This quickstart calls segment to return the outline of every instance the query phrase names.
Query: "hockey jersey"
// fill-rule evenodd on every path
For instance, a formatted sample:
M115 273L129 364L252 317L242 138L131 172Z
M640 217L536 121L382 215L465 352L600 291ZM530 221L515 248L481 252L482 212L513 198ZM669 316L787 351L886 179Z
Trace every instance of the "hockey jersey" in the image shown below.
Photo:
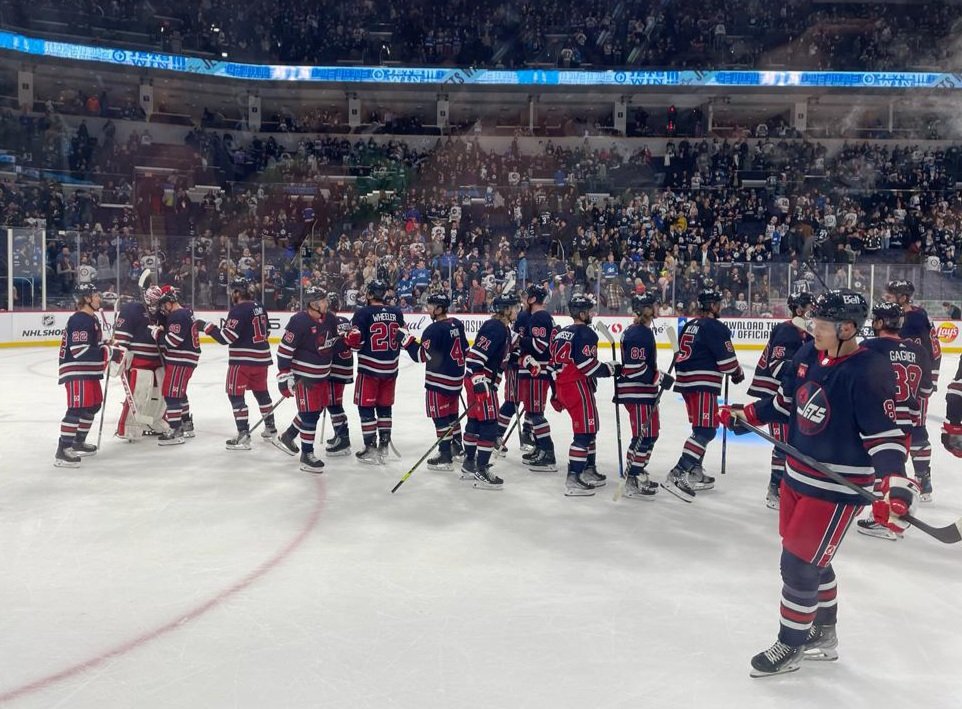
M117 346L130 352L133 358L132 366L137 368L154 369L161 367L160 350L157 343L152 336L149 327L151 323L146 305L141 302L136 301L127 303L119 310L114 329L114 341Z
M949 385L946 395L946 406L947 404L946 417L950 423L957 424L962 423L962 359L960 359L959 366L954 379Z
M657 353L655 336L651 328L641 324L633 324L622 334L621 341L622 372L616 383L616 390L619 403L639 405L653 405L657 399L659 388L658 384Z
M189 308L182 307L167 314L166 328L159 344L166 364L178 365L190 368L196 368L200 354L199 331L199 324L194 320L193 313Z
M896 391L894 399L896 407L896 422L907 434L913 427L924 426L922 418L922 402L932 394L930 375L931 367L928 350L913 340L896 337L881 336L864 340L861 344L867 349L880 353L890 362L896 379Z
M896 383L894 373L887 358L862 346L852 354L836 359L816 350L812 341L803 345L786 369L775 396L760 400L753 405L758 418L765 422L786 422L790 424L789 443L807 455L822 462L854 484L869 489L876 478L894 474L905 475L906 436L896 423L895 403ZM842 504L865 505L863 498L848 488L833 481L816 470L789 456L786 462L785 482L792 488L809 496Z
M361 333L361 344L358 350L358 374L380 378L393 378L397 376L401 339L399 329L404 326L404 318L400 309L394 306L384 305L370 305L362 308L355 313L352 319L352 328Z
M354 376L354 355L353 351L347 344L342 337L338 337L335 341L332 348L332 358L330 374L330 380L346 384L353 382ZM350 321L342 316L335 315L335 328L345 325L350 325Z
M540 310L533 313L521 313L525 316L523 326L515 328L519 335L519 353L521 360L526 356L530 356L540 364L541 370L538 378L546 378L550 376L548 369L551 357L550 346L553 338L557 331L553 318L547 310ZM525 367L519 367L519 378L526 379L532 378L531 372Z
M755 368L755 374L748 390L748 395L757 398L762 398L774 395L777 391L782 371L785 365L790 362L803 343L812 338L809 334L799 329L790 320L782 322L775 326Z
M107 348L102 342L102 328L98 317L82 311L77 311L69 318L62 337L59 355L59 384L65 384L74 380L99 380L103 378L103 372L107 358Z
M723 376L734 374L740 370L731 338L731 330L721 321L712 317L703 317L687 321L679 334L679 348L676 358L676 382L675 389L682 393L691 392L704 392L721 394Z
M434 322L424 330L420 343L412 342L406 350L414 361L426 363L425 372L425 390L456 396L462 388L465 369L465 356L470 348L462 321L449 317Z
M229 365L262 366L267 367L273 363L268 338L270 330L269 318L263 306L255 301L243 301L234 305L230 310L222 328L212 327L208 333L215 341L229 346L228 357Z
M471 375L484 374L493 387L497 387L500 383L501 375L510 355L512 335L510 330L497 318L492 317L484 322L479 330L474 343L469 349L465 359L466 373Z
M555 380L558 387L576 382L591 380L597 377L610 377L610 370L597 359L598 334L590 327L582 323L575 323L558 331L552 341L550 366L555 375Z
M293 315L288 322L278 348L278 370L282 373L292 372L298 379L319 382L330 375L332 360L332 350L336 335L336 324L333 314L327 314L319 320L314 320L307 312L301 311Z
M923 347L929 349L931 368L930 372L931 384L934 390L938 383L938 377L941 364L941 345L934 327L924 309L913 305L906 308L904 314L903 325L899 333L901 337L913 340Z

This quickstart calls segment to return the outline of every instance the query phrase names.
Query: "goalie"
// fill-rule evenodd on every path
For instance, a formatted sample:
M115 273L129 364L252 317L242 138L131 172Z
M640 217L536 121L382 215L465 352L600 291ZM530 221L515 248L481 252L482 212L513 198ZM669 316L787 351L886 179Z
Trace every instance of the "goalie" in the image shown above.
M110 376L119 376L125 392L125 397L116 432L117 437L133 442L144 436L156 436L164 432L167 427L164 421L165 403L161 391L164 370L159 348L151 333L151 328L156 315L161 289L155 284L143 290L143 302L136 300L126 303L119 311L115 325L113 342L122 354L114 357L110 364Z

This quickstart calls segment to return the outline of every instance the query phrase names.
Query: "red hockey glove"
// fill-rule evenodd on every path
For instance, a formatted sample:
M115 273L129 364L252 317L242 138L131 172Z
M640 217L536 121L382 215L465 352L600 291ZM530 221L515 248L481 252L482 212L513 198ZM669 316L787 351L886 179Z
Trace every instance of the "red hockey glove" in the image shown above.
M351 349L359 349L361 345L362 337L360 330L354 328L345 336L345 342Z
M525 367L532 377L538 377L541 372L541 364L529 354L523 356L520 361L521 366Z
M962 424L953 424L947 421L943 425L942 429L941 440L943 447L954 456L962 458Z
M202 330L205 334L209 335L216 329L216 325L207 321L198 318L196 321L200 330Z
M397 330L401 339L401 349L407 349L411 345L417 343L417 341L410 333L406 328L401 327Z
M746 406L736 404L729 406L723 406L719 407L718 419L722 426L737 433L743 433L748 432L739 424L740 420L756 426L761 424L755 412L753 403Z
M745 374L743 370L739 367L734 373L730 375L732 383L737 384L735 385L742 383L745 379Z
M492 395L490 386L486 377L482 374L476 374L471 377L472 388L476 402L485 405L491 401Z
M918 503L919 488L914 480L898 475L889 475L883 479L877 490L884 496L872 503L872 511L875 521L898 534L902 534L910 525L903 517L914 513Z
M282 396L286 398L290 398L294 396L294 378L292 372L278 372L277 379L278 388Z

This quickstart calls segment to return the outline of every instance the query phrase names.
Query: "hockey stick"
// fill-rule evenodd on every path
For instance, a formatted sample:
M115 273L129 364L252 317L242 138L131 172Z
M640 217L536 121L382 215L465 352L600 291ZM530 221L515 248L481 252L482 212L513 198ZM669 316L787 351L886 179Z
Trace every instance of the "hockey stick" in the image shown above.
M882 499L869 491L853 483L843 476L832 470L826 465L803 453L789 444L778 440L765 431L741 419L737 419L737 425L760 436L779 450L821 473L833 481L850 489L869 503ZM953 524L942 527L934 527L910 515L905 515L901 517L917 528L941 542L948 544L962 542L962 517Z
M503 446L505 441L509 440L512 434L518 425L521 417L520 415L516 415L514 420L511 426L507 430L502 440L502 444ZM520 411L521 405L517 403L516 414Z
M471 409L468 408L454 421L422 456L402 477L392 489L391 494L395 493L400 487L414 472L435 449L439 446L442 441L451 437L452 433L458 424L470 413Z
M727 450L728 428L723 426L723 432L721 454L721 460L720 473L725 476L726 473L727 461ZM729 406L729 376L725 374L724 395L724 405Z
M811 258L804 262L807 267L809 268L819 281L826 290L831 290L825 281L821 276L816 268L816 262Z
M108 359L106 367L106 373L103 394L103 399L101 407L101 411L96 448L100 450L105 417L106 408L110 377L109 368L111 354ZM111 327L111 338L112 340L118 313L119 297L111 299L113 310L113 324ZM101 307L100 316L106 329L106 320Z
M324 443L324 436L326 427L327 411L327 407L325 407L323 411L321 424L320 435L318 439L322 445Z
M272 405L270 409L266 415L265 415L249 429L248 434L252 434L265 422L266 418L273 414L274 411L285 401L287 397L283 397Z
M621 429L620 406L617 400L617 378L614 382L615 398L616 440L617 440L619 473L619 487L622 481L626 480L624 465ZM609 329L601 320L595 322L594 329L604 337L608 342L610 346L612 357L612 362L618 365L617 349L613 336Z

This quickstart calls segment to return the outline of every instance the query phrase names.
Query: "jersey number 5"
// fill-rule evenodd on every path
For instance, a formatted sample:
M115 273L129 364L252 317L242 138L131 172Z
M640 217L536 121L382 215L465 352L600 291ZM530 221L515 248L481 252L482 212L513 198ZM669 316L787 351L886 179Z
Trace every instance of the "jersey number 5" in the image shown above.
M687 360L692 354L691 346L695 338L695 335L688 333L684 333L679 340L679 349L676 358L676 362L681 362Z

